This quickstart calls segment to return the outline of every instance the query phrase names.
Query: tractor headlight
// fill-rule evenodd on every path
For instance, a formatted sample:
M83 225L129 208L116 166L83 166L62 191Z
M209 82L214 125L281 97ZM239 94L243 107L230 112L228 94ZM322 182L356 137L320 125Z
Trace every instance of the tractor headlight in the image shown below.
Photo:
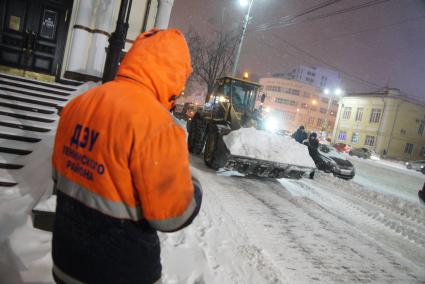
M278 128L278 122L276 118L268 118L265 123L266 127L267 130L271 132L276 132Z
M220 102L224 103L229 102L229 99L228 98L224 96L220 96L219 99Z

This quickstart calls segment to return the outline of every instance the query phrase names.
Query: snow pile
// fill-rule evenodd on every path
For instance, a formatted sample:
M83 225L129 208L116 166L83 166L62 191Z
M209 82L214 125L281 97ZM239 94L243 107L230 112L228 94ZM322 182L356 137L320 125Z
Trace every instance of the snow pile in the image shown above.
M249 157L264 160L306 167L316 167L308 152L308 148L289 137L263 131L256 130L255 128L242 128L236 131L233 131L229 134L222 137L225 143L230 152L234 155Z

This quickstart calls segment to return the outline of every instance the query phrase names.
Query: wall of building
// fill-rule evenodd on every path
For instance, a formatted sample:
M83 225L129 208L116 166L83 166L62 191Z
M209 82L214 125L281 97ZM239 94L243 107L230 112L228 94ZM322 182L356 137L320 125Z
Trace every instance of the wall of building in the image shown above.
M335 126L334 142L343 142L355 147L364 147L372 149L381 155L385 153L389 157L405 160L424 159L423 154L425 150L425 131L420 131L421 125L425 126L425 106L421 104L408 101L400 95L382 94L364 94L357 96L350 96L342 98L338 111L337 122ZM374 109L381 110L379 121L371 119L372 113ZM356 120L356 115L359 108L363 110L363 115L361 120ZM347 108L351 108L351 115L347 118ZM374 140L373 146L369 141ZM413 145L410 147L405 145L409 144Z
M305 125L308 131L322 132L322 130L330 134L333 128L337 111L337 104L336 100L331 101L327 118L326 117L326 112L328 108L329 97L321 94L319 90L313 86L295 81L282 78L273 78L264 78L260 79L260 83L263 87L266 97L263 108L265 111L269 111L269 115L275 116L279 122L279 128L289 131L294 131L301 125ZM327 121L328 127L325 128Z
M338 72L326 68L320 67L311 67L300 65L295 68L290 72L286 75L280 74L276 74L280 77L284 77L299 81L300 82L314 86L322 90L326 88L332 90L341 87L341 80Z
M94 78L98 78L102 77L109 37L115 29L121 0L74 0L64 59L62 66L61 74L66 77L66 73L71 73L84 74ZM132 5L129 22L129 28L125 48L126 49L130 48L132 43L141 32L144 24L148 0L140 0L136 1L132 1ZM146 27L147 30L151 29L154 25L158 4L158 0L152 0L150 6Z

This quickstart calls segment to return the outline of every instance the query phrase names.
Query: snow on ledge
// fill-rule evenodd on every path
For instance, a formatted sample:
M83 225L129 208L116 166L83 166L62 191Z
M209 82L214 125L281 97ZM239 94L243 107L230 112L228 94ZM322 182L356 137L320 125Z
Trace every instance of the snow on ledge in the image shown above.
M231 154L276 162L306 167L314 168L315 165L308 152L308 148L289 137L255 129L256 128L242 128L222 137Z

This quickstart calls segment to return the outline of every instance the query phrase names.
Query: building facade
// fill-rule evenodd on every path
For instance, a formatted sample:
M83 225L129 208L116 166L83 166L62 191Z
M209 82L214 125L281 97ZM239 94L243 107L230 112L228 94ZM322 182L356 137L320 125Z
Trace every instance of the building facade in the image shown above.
M321 90L328 89L333 90L340 87L341 79L338 72L326 68L320 67L311 67L300 65L295 68L290 72L286 74L275 74L280 77L283 77L314 86Z
M281 78L270 77L272 78L265 78L259 79L266 97L263 108L267 114L276 118L279 124L279 129L294 132L300 125L304 125L308 131L313 131L321 133L329 138L334 126L338 105L336 98L332 98L321 93L318 89L313 86L292 80Z
M102 76L109 38L115 29L121 0L0 0L0 71L30 77L51 81L64 79L99 81ZM132 3L125 49L129 48L139 33L154 27L163 28L167 27L171 11L173 0L139 0Z
M333 136L335 142L343 142L354 147L365 147L375 150L378 154L393 158L404 160L410 160L425 159L424 155L425 151L425 104L410 100L400 94L399 90L395 89L387 89L380 92L374 93L350 94L341 99L339 107Z

